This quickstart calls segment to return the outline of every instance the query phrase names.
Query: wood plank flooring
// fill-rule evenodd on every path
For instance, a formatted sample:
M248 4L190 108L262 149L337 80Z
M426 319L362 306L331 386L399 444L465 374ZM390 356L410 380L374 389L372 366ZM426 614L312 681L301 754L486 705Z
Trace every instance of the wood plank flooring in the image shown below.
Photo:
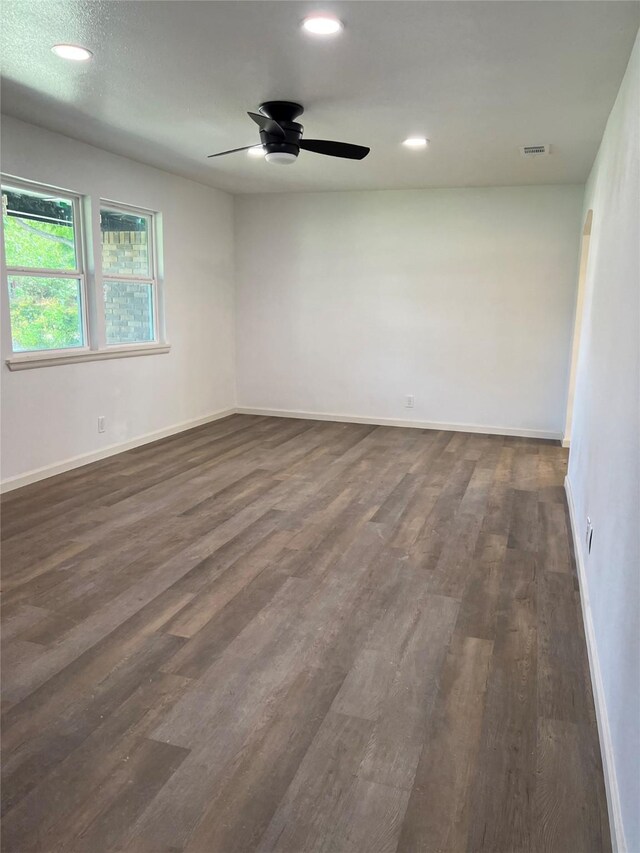
M551 441L237 415L15 491L3 499L3 705L2 850L6 853L304 853L597 853L610 850L608 819L577 586L563 493L566 452Z

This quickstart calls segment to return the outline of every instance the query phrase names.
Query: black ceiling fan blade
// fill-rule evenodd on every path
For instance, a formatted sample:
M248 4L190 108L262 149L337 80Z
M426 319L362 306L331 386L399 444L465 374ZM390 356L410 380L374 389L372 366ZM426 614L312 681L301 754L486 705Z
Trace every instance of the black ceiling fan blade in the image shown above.
M239 147L241 148L232 149L220 152L210 155L206 158L212 158L217 157L236 152L250 150L248 149L258 147L255 145L249 145L251 146Z
M302 139L298 145L301 149L325 155L336 157L351 159L360 160L367 156L370 151L369 147L362 146L346 143L324 140Z
M258 113L248 112L249 117L263 130L269 134L277 136L285 137L285 132L281 126L273 119Z

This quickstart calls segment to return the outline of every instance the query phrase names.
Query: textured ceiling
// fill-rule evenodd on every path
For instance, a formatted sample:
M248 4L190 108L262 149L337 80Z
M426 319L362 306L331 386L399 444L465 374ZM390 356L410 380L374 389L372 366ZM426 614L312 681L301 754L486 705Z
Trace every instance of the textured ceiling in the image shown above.
M402 2L273 2L266 0L235 2L73 0L3 0L3 112L99 146L233 192L248 192L537 184L584 182L590 169L629 56L639 21L638 2ZM305 135L370 145L373 152L362 162L344 161L303 152L292 167L279 167L239 154L207 161L207 153L257 142L257 130L245 113L267 99L297 100L305 106ZM345 32L333 39L315 39L299 30L302 17L319 8L333 12L345 22ZM49 49L56 42L79 43L95 52L91 63L68 63L54 56ZM552 143L553 155L532 160L520 158L519 145ZM399 144L407 135L425 135L432 140L428 151L409 151Z

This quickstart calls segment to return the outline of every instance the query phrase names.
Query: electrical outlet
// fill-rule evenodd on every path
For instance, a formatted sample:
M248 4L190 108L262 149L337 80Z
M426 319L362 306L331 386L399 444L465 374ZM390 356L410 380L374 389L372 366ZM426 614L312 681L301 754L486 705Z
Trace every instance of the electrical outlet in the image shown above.
M414 406L414 395L407 395L405 401L405 407L409 408L413 408Z
M106 429L106 421L105 416L98 416L98 432L100 433L104 433Z

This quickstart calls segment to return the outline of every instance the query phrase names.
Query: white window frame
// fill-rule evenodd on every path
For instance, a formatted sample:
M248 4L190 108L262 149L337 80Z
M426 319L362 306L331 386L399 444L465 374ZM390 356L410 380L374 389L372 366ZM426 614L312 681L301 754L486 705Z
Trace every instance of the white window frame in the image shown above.
M11 371L89 361L167 353L172 349L166 338L164 310L163 271L161 248L161 214L157 211L95 196L91 196L12 175L2 173L0 177L3 187L53 194L73 203L77 271L48 270L7 266L2 228L2 298L4 310L3 330L11 344L11 355L5 362ZM73 278L80 281L84 346L52 350L14 351L10 325L8 278L12 275L28 275L35 277ZM107 345L103 280L136 282L148 284L152 287L153 305L154 340L146 342ZM137 276L103 275L100 216L102 209L142 216L148 219L149 276Z
M87 287L85 269L85 247L82 208L82 198L79 194L49 186L37 184L3 175L1 179L2 189L12 189L41 194L53 194L57 197L71 203L73 214L74 246L75 250L76 268L72 270L48 269L39 267L5 266L4 284L8 295L8 282L10 276L26 276L34 278L67 278L80 282L80 319L82 326L83 345L79 347L72 347L23 351L14 349L10 306L9 310L9 337L11 344L12 360L43 357L59 358L68 355L80 355L90 353L91 345ZM3 245L3 257L7 257Z
M146 219L148 223L147 232L147 248L149 268L149 276L127 275L107 273L102 267L102 262L100 257L101 271L101 286L102 306L104 311L104 281L122 282L133 284L146 284L151 287L153 311L153 330L154 336L151 341L132 344L107 344L105 330L105 346L110 350L125 347L155 347L164 340L164 327L160 295L160 290L158 274L158 261L156 249L157 243L157 216L156 212L100 198L100 205L98 213L101 220L103 211L115 213L131 214Z

